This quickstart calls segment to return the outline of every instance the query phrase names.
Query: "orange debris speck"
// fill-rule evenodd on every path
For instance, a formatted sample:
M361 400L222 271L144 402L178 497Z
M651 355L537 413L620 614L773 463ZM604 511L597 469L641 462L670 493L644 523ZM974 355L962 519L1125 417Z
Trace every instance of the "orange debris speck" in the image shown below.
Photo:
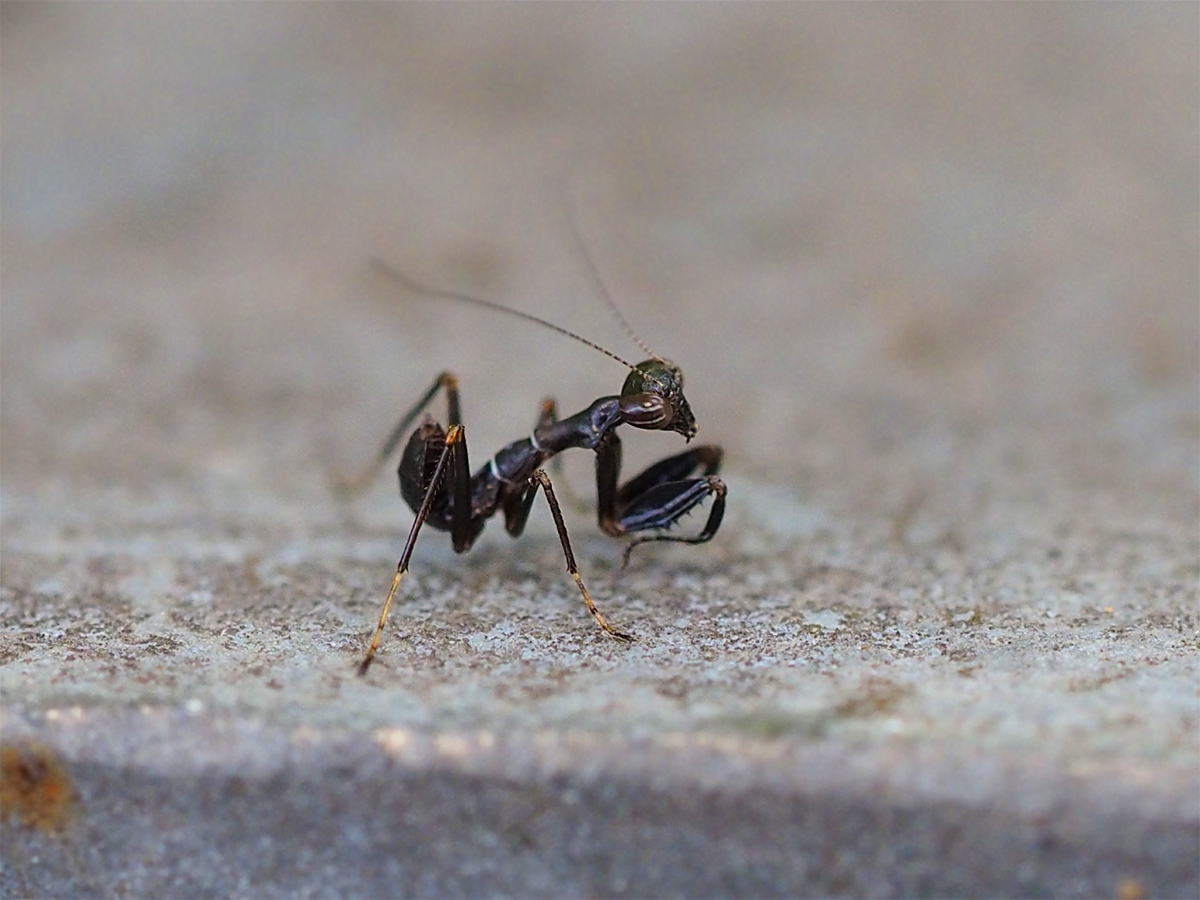
M0 744L0 817L6 822L15 818L25 827L47 832L61 832L74 816L77 797L76 792L67 772L52 750L41 743Z

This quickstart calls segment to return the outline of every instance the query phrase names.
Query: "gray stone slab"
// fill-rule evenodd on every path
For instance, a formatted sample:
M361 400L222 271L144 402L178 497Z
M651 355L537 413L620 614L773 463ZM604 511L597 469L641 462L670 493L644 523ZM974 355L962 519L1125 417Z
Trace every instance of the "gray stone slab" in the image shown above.
M2 43L3 351L0 355L0 708L5 896L787 896L1194 896L1200 883L1200 680L1198 674L1200 387L1197 383L1197 12L1195 6L995 7L172 7L4 5ZM543 507L516 543L494 522L469 555L456 557L441 533L424 535L374 669L354 677L411 519L387 478L355 502L334 495L330 475L368 459L400 412L446 367L459 373L473 463L528 430L547 393L568 413L620 388L622 367L570 342L516 323L403 297L369 272L376 253L427 279L517 305L634 355L572 251L560 185L564 179L604 278L650 346L682 364L703 440L724 445L730 508L720 534L704 547L642 547L622 571L619 545L595 531L589 458L570 457L559 481L580 566L605 614L640 639L628 648L602 638L582 606ZM682 447L677 434L626 436L629 471Z

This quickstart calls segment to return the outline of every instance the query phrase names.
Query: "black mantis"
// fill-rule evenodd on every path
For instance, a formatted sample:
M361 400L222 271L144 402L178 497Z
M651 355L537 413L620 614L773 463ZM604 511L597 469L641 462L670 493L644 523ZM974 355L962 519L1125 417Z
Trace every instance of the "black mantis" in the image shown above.
M678 366L655 354L638 338L600 281L594 265L583 251L596 285L626 331L651 358L634 365L585 338L535 316L489 300L420 284L382 261L372 260L376 269L407 290L429 298L454 300L514 315L561 333L613 358L630 370L619 395L602 397L574 415L559 420L554 399L545 400L532 433L505 446L474 474L470 472L465 432L460 415L458 380L451 372L442 372L392 430L371 466L359 476L341 481L344 489L354 491L370 482L391 456L405 433L441 391L447 396L447 428L427 416L412 433L398 467L401 496L416 513L369 648L357 671L365 676L379 648L387 620L423 525L450 532L453 548L460 553L470 549L492 515L502 511L507 532L515 538L522 534L539 488L544 493L562 545L567 567L591 615L607 635L625 644L634 638L612 626L598 608L578 570L561 511L544 464L557 454L576 447L595 451L598 519L601 530L614 537L667 529L710 496L714 498L705 526L694 537L658 533L637 537L625 547L623 563L636 545L657 540L693 544L708 542L717 532L724 514L726 486L718 476L723 451L716 445L700 445L657 462L624 484L618 484L623 449L616 429L624 423L639 429L675 431L690 442L698 430L683 391L683 375Z

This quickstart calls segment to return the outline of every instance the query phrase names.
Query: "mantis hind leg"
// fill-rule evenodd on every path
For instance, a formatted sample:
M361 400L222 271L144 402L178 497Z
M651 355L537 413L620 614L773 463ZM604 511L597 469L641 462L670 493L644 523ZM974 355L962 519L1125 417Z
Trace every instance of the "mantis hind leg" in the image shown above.
M335 488L341 493L352 496L360 493L372 483L397 447L401 439L416 419L431 403L439 390L446 390L449 426L461 425L461 418L457 377L449 371L442 371L435 379L433 383L411 409L406 412L392 430L374 459L357 474L338 473L334 477Z
M436 464L424 485L423 494L397 566L396 572L367 652L358 669L358 676L365 676L380 646L384 629L401 582L407 571L421 529L428 519L435 502L449 490L451 509L451 535L455 550L461 552L469 547L478 534L481 523L471 517L469 468L464 427L460 424L452 424L442 440L441 435L427 437L427 447L433 439L442 444ZM443 487L442 482L448 476L450 485ZM402 463L401 472L402 480L407 473ZM437 425L428 426L441 432Z

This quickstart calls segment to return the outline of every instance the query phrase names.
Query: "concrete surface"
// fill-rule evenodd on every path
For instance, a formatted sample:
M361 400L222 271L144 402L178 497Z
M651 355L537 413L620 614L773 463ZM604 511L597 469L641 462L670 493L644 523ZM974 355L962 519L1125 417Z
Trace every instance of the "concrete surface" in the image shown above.
M1193 5L1015 6L381 6L5 5L2 14L1 620L3 895L228 896L1197 896L1200 876L1198 221L1197 8ZM377 253L427 280L516 304L635 356L571 250L560 185L564 182L605 279L649 345L682 364L703 440L724 445L730 508L719 536L706 547L641 548L627 571L585 511L568 513L576 554L603 611L640 640L627 649L601 638L574 591L543 507L516 543L495 522L470 555L455 557L444 534L426 535L370 677L354 677L411 519L389 476L352 504L332 495L330 472L362 462L439 369L459 373L474 462L527 430L547 392L569 413L621 385L620 366L547 332L402 296L372 278L366 260ZM680 447L678 436L627 435L629 470ZM590 459L579 453L559 481L589 498Z

